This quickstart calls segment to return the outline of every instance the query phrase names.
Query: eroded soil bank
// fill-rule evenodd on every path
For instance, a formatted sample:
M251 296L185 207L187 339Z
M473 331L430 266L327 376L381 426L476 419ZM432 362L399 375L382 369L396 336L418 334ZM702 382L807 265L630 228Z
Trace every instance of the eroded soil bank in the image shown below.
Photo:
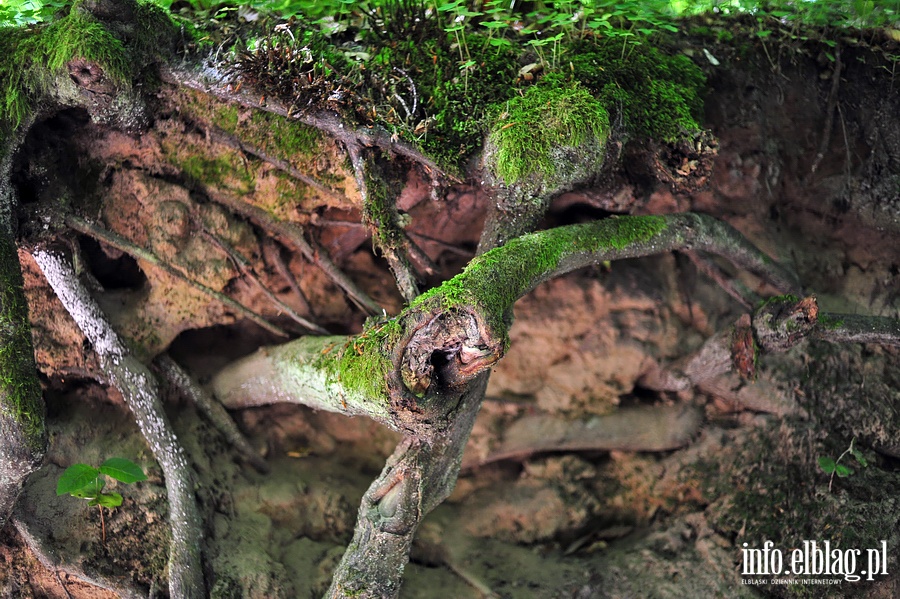
M581 272L543 285L517 305L511 352L495 369L456 490L422 525L401 597L524 597L899 596L900 497L900 354L896 349L811 342L761 362L755 383L667 394L651 392L640 384L648 370L689 355L746 311L682 255L664 255ZM705 212L729 222L772 256L793 266L824 310L899 317L900 308L900 101L892 63L875 48L846 45L833 61L819 49L753 41L722 44L699 32L686 51L709 75L706 124L718 140L710 173L677 150L636 145L623 151L621 167L590 189L558 198L545 225L601 218L611 213ZM335 144L309 131L286 133L263 117L186 92L162 89L151 129L138 133L106 130L72 110L35 126L16 164L25 234L51 225L58 201L75 205L113 230L297 334L303 332L242 273L224 246L248 258L261 282L292 308L333 333L356 332L365 317L328 277L299 255L264 242L264 232L223 206L235 197L305 226L354 280L392 314L403 304L386 266L371 250L348 167ZM98 367L90 349L23 250L37 358L45 380L52 442L45 467L29 481L16 515L43 544L42 556L25 549L20 530L5 528L0 571L7 597L164 596L167 540L165 491L160 474L116 392L93 381ZM173 394L167 408L195 466L206 523L205 556L211 592L216 597L313 597L322 595L351 533L360 497L398 440L396 435L368 422L286 405L238 411L234 417L273 467L265 476L237 462L234 452L192 407ZM81 235L73 238L102 288L103 308L147 358L166 348L202 381L235 357L280 341L164 271ZM887 543L888 575L829 587L742 586L742 543L754 549L769 540L786 553L808 539L864 550ZM434 281L454 275L474 253L487 199L473 182L432 196L428 177L412 169L400 201L413 238L441 269ZM122 490L126 503L107 516L107 544L101 544L98 513L54 492L57 475L73 462L97 463L114 455L145 463L151 480ZM590 423L593 444L575 452L546 451L544 432L568 422ZM854 439L870 464L834 481L817 466L819 457L839 457ZM315 188L232 143L238 137L327 184ZM514 459L494 459L512 445L519 451ZM756 280L735 272L744 284L766 292ZM286 269L297 279L295 291L282 274ZM66 572L89 573L92 585Z

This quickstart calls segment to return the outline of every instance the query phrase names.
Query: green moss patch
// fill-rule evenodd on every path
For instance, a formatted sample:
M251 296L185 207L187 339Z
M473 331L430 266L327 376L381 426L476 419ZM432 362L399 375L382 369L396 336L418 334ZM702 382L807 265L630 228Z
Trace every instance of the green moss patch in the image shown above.
M119 85L128 85L150 56L155 56L167 46L165 42L172 30L171 22L165 12L147 2L139 2L136 16L137 30L132 40L122 40L80 6L82 2L75 2L66 16L49 24L30 28L0 28L0 80L5 83L0 105L0 121L6 121L8 126L17 127L43 95L50 92L55 78L62 74L67 64L75 59L81 59L101 65L107 76Z
M646 242L666 228L665 216L623 216L524 235L473 259L460 274L423 294L411 304L411 308L423 307L435 302L443 310L475 305L483 307L491 324L501 330L506 329L502 325L508 311L517 299L541 282L549 279L566 257L582 254L592 254L606 250L621 250L637 242Z
M392 363L388 352L398 343L403 332L399 317L381 322L367 322L364 330L341 347L335 347L320 357L315 366L326 371L330 379L341 384L346 390L359 393L370 398L388 398L387 378L392 368Z
M6 236L0 240L0 402L0 410L19 424L31 450L36 454L41 452L44 440L44 409L41 390L37 377L26 302L23 290L23 282L15 246L10 238Z
M539 85L530 87L524 94L496 107L495 112L500 111L491 128L490 142L497 147L495 171L508 185L536 173L551 177L557 169L550 152L556 147L577 147L594 137L600 145L606 140L609 124L607 110L586 89L576 82L564 83L557 77L548 78Z
M701 94L706 82L703 73L686 55L669 55L648 44L625 47L620 43L582 41L573 46L570 58L574 76L590 89L609 110L621 116L630 134L671 142L702 130L699 121L702 115L703 104Z

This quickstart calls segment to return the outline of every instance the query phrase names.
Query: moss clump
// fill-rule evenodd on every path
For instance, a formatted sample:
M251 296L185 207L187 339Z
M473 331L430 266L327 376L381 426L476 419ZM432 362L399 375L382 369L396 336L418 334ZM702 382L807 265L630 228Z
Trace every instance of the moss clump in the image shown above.
M308 157L318 151L323 140L322 134L315 128L268 113L254 112L251 116L248 123L235 131L241 138L268 153L275 156L284 157L296 156L301 157Z
M23 282L15 246L10 236L5 233L0 238L0 402L0 409L5 417L10 417L20 426L30 450L35 454L42 453L44 440L44 409L41 390L37 377L26 302L23 290Z
M844 320L840 318L834 317L827 314L821 314L821 312L818 316L818 323L827 330L834 330L838 329L844 325Z
M668 55L649 44L631 45L623 55L622 43L581 41L572 47L571 62L574 76L593 92L604 105L621 116L629 134L672 142L701 130L698 120L702 115L702 91L705 86L705 77L700 69L685 55Z
M490 45L488 39L481 35L467 34L466 41L472 52L471 67L461 70L457 57L451 49L437 43L421 46L414 56L417 63L417 86L421 85L424 104L426 113L414 124L425 123L424 133L416 133L415 128L403 136L408 140L421 145L425 153L457 170L464 170L466 161L480 150L483 144L491 105L514 96L518 61L517 53L511 48L497 48Z
M547 77L541 84L530 88L524 94L496 107L497 116L491 128L490 141L497 149L494 169L496 174L510 185L534 174L550 177L556 174L556 167L551 154L555 147L578 147L593 138L601 145L605 142L609 127L608 112L586 89L576 82L562 83L558 77Z
M473 259L459 275L422 295L411 304L412 308L425 306L427 302L436 302L442 310L448 310L464 305L478 305L484 309L491 325L502 331L507 312L516 300L538 284L551 278L558 267L569 256L598 253L607 250L622 250L635 243L648 241L666 228L666 218L661 216L623 216L524 235Z
M56 78L62 74L67 64L75 59L81 59L101 65L106 75L118 85L129 86L132 79L147 61L149 56L155 56L168 46L173 26L166 13L148 1L139 1L135 17L137 27L132 39L125 40L116 35L105 25L80 6L83 2L75 2L66 16L49 24L30 28L0 28L0 80L6 83L0 103L0 122L5 121L12 127L18 127L42 96L50 92Z

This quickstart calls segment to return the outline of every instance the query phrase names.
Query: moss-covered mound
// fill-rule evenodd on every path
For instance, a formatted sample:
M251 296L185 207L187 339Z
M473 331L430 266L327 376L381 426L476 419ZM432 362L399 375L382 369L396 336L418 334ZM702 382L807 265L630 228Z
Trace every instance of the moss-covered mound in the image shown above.
M328 30L319 23L292 22L283 24L261 39L250 41L234 62L236 79L259 90L262 97L276 98L295 111L337 110L347 121L364 126L379 126L414 145L452 171L465 172L468 159L481 150L487 135L504 147L498 158L499 177L509 182L539 169L550 175L554 168L548 153L549 146L565 138L567 145L576 146L588 137L607 138L608 113L624 125L615 131L621 138L648 137L670 142L694 135L701 129L697 119L702 109L703 73L684 55L666 53L649 44L602 37L559 18L551 22L536 14L526 16L500 11L478 13L447 5L433 11L415 3L397 2L354 22L351 18Z

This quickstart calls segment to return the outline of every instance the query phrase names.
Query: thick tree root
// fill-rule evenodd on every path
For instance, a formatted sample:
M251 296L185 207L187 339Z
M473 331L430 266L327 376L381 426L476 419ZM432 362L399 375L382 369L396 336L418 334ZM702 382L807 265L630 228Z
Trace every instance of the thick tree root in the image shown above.
M472 468L496 461L507 459L523 459L538 452L555 451L643 451L651 452L669 451L683 447L690 443L699 432L703 419L702 411L696 407L683 405L626 408L620 409L610 414L574 420L547 414L523 416L504 429L502 441L484 459L468 461L463 464L464 469Z
M35 364L31 330L14 233L13 217L16 197L10 178L15 147L21 142L21 131L5 137L0 133L0 528L4 525L28 476L40 465L46 448L45 407Z
M448 495L456 481L464 447L483 397L489 368L505 354L513 303L544 281L579 268L607 260L646 256L674 250L701 250L721 255L780 289L791 291L801 288L794 274L769 259L729 225L699 214L616 218L523 235L474 259L461 274L419 298L392 321L372 325L357 338L302 339L274 348L269 348L222 370L212 384L225 405L252 405L256 402L292 401L349 414L365 414L408 434L363 498L354 537L337 570L328 597L396 597L413 536L422 518ZM339 375L325 367L331 351L338 351ZM563 431L558 441L568 447L569 440Z
M96 303L78 279L71 265L59 254L50 250L38 249L33 252L33 257L62 304L91 343L109 380L121 393L164 474L169 500L172 538L169 563L169 587L172 598L202 598L206 596L200 552L201 540L203 536L202 523L194 494L194 486L187 458L168 420L159 397L159 385L150 371L128 351Z
M336 599L350 596L371 599L387 599L398 595L412 542L422 518L448 497L454 488L462 461L462 455L487 386L488 377L486 373L470 385L458 405L458 411L450 429L430 445L407 437L388 460L382 472L369 488L363 498L353 538L336 571L326 598Z

